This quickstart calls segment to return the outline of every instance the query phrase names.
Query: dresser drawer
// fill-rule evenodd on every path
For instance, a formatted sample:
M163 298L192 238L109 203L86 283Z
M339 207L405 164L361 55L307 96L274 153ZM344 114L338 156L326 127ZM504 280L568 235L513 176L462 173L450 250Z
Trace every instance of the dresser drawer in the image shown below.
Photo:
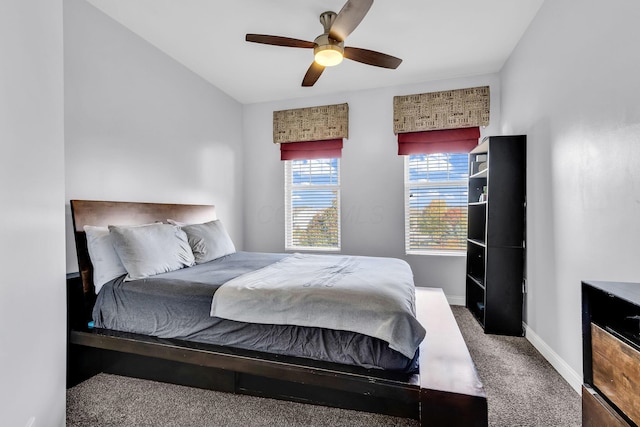
M631 427L609 404L590 387L583 385L582 392L582 427Z
M597 389L622 411L636 424L640 424L640 404L638 404L638 396L640 396L640 352L593 323L591 327L592 339L592 355L593 383Z

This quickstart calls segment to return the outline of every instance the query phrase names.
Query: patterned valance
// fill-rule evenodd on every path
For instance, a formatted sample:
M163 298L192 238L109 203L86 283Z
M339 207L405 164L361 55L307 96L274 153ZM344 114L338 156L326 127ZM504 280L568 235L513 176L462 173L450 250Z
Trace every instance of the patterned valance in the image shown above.
M479 87L394 97L394 134L412 132L485 126L489 125L490 107L490 95L489 86Z
M348 138L348 103L340 104L311 107L298 109L275 111L273 113L273 139L274 143L283 143L313 141Z

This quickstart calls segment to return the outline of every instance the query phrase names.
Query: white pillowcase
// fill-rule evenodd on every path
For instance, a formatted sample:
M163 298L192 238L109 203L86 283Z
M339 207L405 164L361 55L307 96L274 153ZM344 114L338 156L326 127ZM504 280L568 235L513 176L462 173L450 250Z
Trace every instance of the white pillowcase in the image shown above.
M185 232L175 225L157 223L141 226L109 226L109 230L113 240L113 244L118 255L128 274L125 280L136 280L162 273L176 270L193 265L195 260Z
M220 220L216 220L201 224L183 225L181 228L186 234L197 264L201 264L236 252L234 244Z
M127 273L127 272L118 255L114 247L112 237L109 232L108 227L104 227L85 225L83 228L86 234L87 246L91 262L93 266L93 279L96 295L103 285L108 282Z

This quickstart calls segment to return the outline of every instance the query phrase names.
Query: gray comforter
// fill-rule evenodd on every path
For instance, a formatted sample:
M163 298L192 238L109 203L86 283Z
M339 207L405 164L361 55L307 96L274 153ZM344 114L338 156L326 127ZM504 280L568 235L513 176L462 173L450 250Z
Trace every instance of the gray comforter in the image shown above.
M296 253L268 266L240 276L225 283L215 294L212 304L211 315L231 320L252 323L319 327L360 333L386 341L391 348L410 358L414 355L425 334L425 330L415 318L414 285L411 269L405 261L391 258L329 255L313 255Z
M284 254L238 252L210 262L144 279L125 282L123 276L105 284L99 292L93 311L95 327L160 337L179 339L226 346L358 366L399 371L412 371L416 369L417 354L407 357L390 348L386 341L366 335L353 332L326 328L285 325L260 324L234 321L210 316L212 298L221 285L237 277L268 266L288 256Z

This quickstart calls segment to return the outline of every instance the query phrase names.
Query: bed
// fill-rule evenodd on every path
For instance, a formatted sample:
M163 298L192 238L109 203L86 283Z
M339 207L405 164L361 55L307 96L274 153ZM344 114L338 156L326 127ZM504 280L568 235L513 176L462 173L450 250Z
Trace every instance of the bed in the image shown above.
M413 310L418 324L410 327L424 332L425 340L419 339L419 351L414 353L402 343L391 344L379 338L357 333L345 337L329 327L301 327L304 334L312 330L314 335L303 335L305 341L321 332L320 342L346 341L359 343L357 347L382 348L382 353L360 362L352 355L346 358L308 354L288 350L272 351L274 344L252 346L206 339L188 333L163 335L154 329L127 330L101 312L107 301L123 307L124 296L117 289L143 285L153 278L123 282L122 278L105 284L96 301L93 266L89 254L85 226L100 227L116 224L124 226L165 222L170 219L181 225L207 223L216 219L215 206L72 200L71 206L80 273L68 279L69 333L68 386L99 372L106 372L237 393L242 393L388 414L419 419L422 425L487 425L487 405L485 393L467 349L442 291L434 288L416 288ZM272 263L279 266L288 262L310 262L305 256L301 261L290 255L256 254L238 252L219 258L236 266L262 259L266 267L254 269L264 273ZM217 263L207 262L188 269L190 276L184 292L199 297L204 291L197 278L203 275L197 272ZM366 271L371 267L365 257L348 257L340 268L351 275L361 264ZM228 301L237 300L247 289L246 285L238 288ZM220 290L237 279L225 277L225 284L211 293L222 295ZM261 324L256 331L249 329L254 338L265 333ZM153 289L163 289L162 281L154 282L147 283ZM287 325L275 325L278 337ZM92 319L97 321L97 327L86 326ZM397 325L392 335L403 335ZM252 276L242 270L238 277ZM215 327L226 327L224 320ZM322 284L325 279L319 276L317 282ZM162 280L169 280L161 273Z

